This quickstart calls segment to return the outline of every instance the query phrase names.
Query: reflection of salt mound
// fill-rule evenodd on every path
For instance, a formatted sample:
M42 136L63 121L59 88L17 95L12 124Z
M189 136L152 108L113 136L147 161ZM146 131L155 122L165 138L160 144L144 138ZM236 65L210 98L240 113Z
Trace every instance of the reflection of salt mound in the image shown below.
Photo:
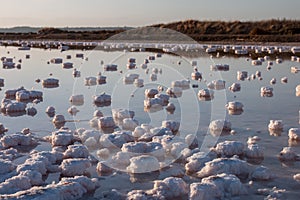
M70 62L66 62L62 64L62 67L65 69L69 69L73 68L73 63Z
M201 183L192 183L190 186L190 200L197 200L218 199L225 199L240 195L245 195L247 194L247 190L236 176L231 174L226 174L222 173L222 174L213 175L209 177L205 178L201 180Z
M63 63L63 59L61 58L54 58L50 60L51 63L56 64L62 64Z
M223 156L230 157L234 155L242 155L244 152L244 144L242 142L236 141L226 141L218 143L216 147L212 149L217 153L217 154Z
M231 158L218 158L206 163L205 164L205 165L197 174L198 177L201 178L207 177L213 175L223 173L229 174L233 174L240 177L248 177L250 170L250 166L246 162L235 157Z
M131 173L143 173L156 171L160 169L160 165L159 162L156 157L147 155L144 155L140 156L134 157L130 159L130 164L127 168L127 171Z
M300 141L300 129L298 128L293 128L289 129L288 135L290 140L293 140Z
M55 113L55 108L53 106L49 106L45 109L47 110L45 111L48 116L50 117L54 117Z
M165 152L161 144L156 142L134 142L136 143L130 142L132 143L125 143L122 147L122 152L126 152L140 154L145 154L153 156L159 159L164 157Z
M8 131L8 128L7 130L1 122L0 125L0 135L3 134Z
M143 87L144 85L144 80L142 79L135 79L134 82L133 82L136 87Z

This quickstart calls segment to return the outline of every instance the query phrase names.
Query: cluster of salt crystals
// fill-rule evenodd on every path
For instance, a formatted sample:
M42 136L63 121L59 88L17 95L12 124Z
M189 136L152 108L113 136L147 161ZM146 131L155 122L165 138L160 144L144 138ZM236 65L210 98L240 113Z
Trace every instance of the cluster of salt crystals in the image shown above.
M294 149L295 148L289 147L284 147L280 153L279 153L278 157L280 161L293 161L300 160L300 156L298 155L297 154Z
M209 89L220 90L225 89L225 81L223 80L213 80L213 81L207 84L207 86Z
M247 191L245 187L235 175L222 173L222 174L213 175L206 178L203 178L200 183L192 183L190 186L190 192L189 199L194 200L218 199L230 198L236 196L242 195L246 195Z

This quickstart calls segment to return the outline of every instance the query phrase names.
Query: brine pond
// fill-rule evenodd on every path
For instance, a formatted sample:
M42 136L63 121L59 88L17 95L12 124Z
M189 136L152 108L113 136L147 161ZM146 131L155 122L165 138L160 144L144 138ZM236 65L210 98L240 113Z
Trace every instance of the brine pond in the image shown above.
M300 173L300 161L295 160L287 162L277 159L284 147L291 147L296 154L300 154L300 145L295 141L289 140L288 134L289 128L299 128L299 122L300 97L296 95L296 88L300 83L300 73L291 73L291 67L300 65L289 57L282 58L282 62L277 63L274 56L268 61L263 61L261 65L252 65L250 56L224 56L202 52L196 57L180 56L169 54L140 51L133 52L129 51L75 50L61 51L57 49L45 49L33 48L23 51L15 47L6 47L0 46L0 57L12 58L15 65L20 64L19 68L0 68L0 78L4 79L4 84L0 92L0 98L5 99L7 90L12 90L23 87L28 91L32 90L42 92L42 98L26 102L26 108L35 108L37 112L31 115L24 113L8 113L2 110L0 117L0 123L9 130L3 135L9 135L21 132L24 128L28 128L30 133L38 142L35 146L16 147L20 155L16 158L11 160L14 165L22 165L30 156L30 152L51 151L52 147L51 142L47 141L52 133L59 130L52 122L53 118L46 114L47 107L51 106L55 108L55 115L64 115L65 121L64 126L72 131L79 130L89 130L98 131L100 136L117 131L122 132L122 124L116 123L112 131L104 132L91 125L91 120L95 111L100 110L104 117L112 116L112 109L126 109L134 112L133 120L129 122L129 129L135 125L147 124L152 127L162 127L162 121L176 122L180 123L179 129L176 133L180 140L188 135L195 136L198 142L198 148L207 153L209 149L224 141L238 141L244 144L245 152L247 148L247 141L249 137L257 136L261 139L257 143L263 152L263 158L255 162L250 161L242 155L240 159L244 160L254 168L262 165L268 168L274 177L264 180L241 178L241 182L247 190L247 194L236 195L232 194L232 198L249 199L265 199L273 191L258 193L258 189L267 188L271 190L275 187L284 190L281 199L299 199L300 183L293 179L293 175ZM87 148L93 158L91 164L85 172L90 177L98 179L100 186L95 191L86 193L82 199L98 199L105 198L110 199L109 193L113 188L124 195L133 190L152 190L154 181L177 175L187 184L187 189L191 183L200 183L202 178L186 173L185 165L189 161L182 159L172 159L164 164L164 168L154 172L150 171L144 174L127 173L128 167L113 170L113 172L102 175L96 168L98 161L105 162L105 154L110 159L119 152L124 151L124 145L110 151L108 146L95 144ZM186 80L188 87L180 89L181 94L175 98L170 95L169 102L176 107L174 111L167 110L165 105L153 108L145 108L145 89L155 89L161 94L167 94L168 88L172 88L172 81ZM206 88L215 80L225 80L225 87L217 90L212 88L214 94L212 98L199 98L198 91ZM222 134L214 133L209 128L210 123L215 120L225 120L231 123L231 131ZM230 113L225 106L228 102L242 102L244 108L239 112ZM270 120L282 120L283 130L270 131L268 127ZM111 102L107 104L96 104L94 98L105 93L111 97ZM46 87L41 82L50 78L59 80L58 86ZM261 87L269 87L273 88L272 95L261 95ZM196 67L202 76L202 80L193 80L191 76ZM222 70L212 70L211 66L228 64L230 69ZM237 71L245 71L249 75L243 80L237 80ZM129 83L123 80L131 75L136 74L140 82L136 81ZM105 71L104 67L108 64L117 64L117 71ZM84 100L77 104L70 101L70 97L80 95ZM234 83L240 84L240 91L232 91L228 89ZM62 58L62 63L56 64L50 60L54 58ZM104 82L95 81L100 75L107 77ZM0 188L4 181L11 177L2 174ZM171 150L179 154L182 149L175 147ZM56 174L48 172L42 176L44 181L48 178L48 174ZM73 66L64 68L62 64L67 62ZM74 68L81 74L74 75ZM65 175L58 175L56 182ZM188 199L187 195L177 199ZM275 77L276 83L269 83ZM135 127L126 132L132 133ZM136 136L133 143L139 141ZM257 76L257 70L262 74ZM287 81L280 81L285 77ZM150 63L145 63L146 58ZM168 148L162 145L162 149ZM70 112L71 107L74 112Z

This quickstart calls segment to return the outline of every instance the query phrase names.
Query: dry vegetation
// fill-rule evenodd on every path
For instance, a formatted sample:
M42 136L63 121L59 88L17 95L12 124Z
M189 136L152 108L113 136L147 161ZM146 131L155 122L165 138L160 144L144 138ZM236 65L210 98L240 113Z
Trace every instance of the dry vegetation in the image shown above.
M247 42L300 42L300 21L294 20L287 20L271 20L252 22L246 22L234 21L230 22L218 21L202 21L190 20L177 22L166 24L162 24L152 25L151 27L165 28L177 31L189 36L195 40L201 42L215 41L226 42L244 41ZM25 39L52 39L56 40L60 39L69 40L104 40L113 36L126 30L124 29L93 31L67 31L54 28L44 28L35 33L0 33L0 39L12 39L16 40Z

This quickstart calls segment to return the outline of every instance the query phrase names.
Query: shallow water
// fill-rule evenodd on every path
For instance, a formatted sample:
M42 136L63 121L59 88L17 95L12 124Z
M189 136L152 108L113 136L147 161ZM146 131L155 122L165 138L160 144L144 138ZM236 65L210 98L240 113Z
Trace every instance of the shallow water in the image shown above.
M0 93L0 97L4 99L4 92L8 89L15 89L21 86L43 92L43 102L33 105L39 112L33 117L26 115L15 117L0 115L0 122L9 129L8 134L20 131L24 128L29 128L39 137L46 136L56 130L45 111L48 106L55 106L57 114L63 114L67 120L74 120L78 122L67 122L66 126L71 129L82 128L90 129L88 122L92 117L94 110L99 109L107 116L111 115L111 108L127 108L135 112L135 117L140 123L149 123L155 126L160 126L163 119L174 119L181 122L180 135L196 134L203 148L212 147L217 141L232 140L238 140L246 143L248 137L256 135L261 138L259 145L265 148L265 157L261 164L270 168L279 177L272 181L264 182L257 182L252 190L253 194L255 189L265 187L271 188L275 186L287 190L286 198L295 200L299 195L300 184L293 180L292 176L299 172L300 163L296 162L290 165L284 165L276 157L283 147L289 146L287 132L292 127L299 127L299 119L300 97L295 96L295 88L300 82L299 74L290 73L290 66L297 66L297 63L286 60L280 64L276 64L274 60L274 65L268 72L266 61L260 66L252 66L250 61L246 61L245 57L223 57L217 58L201 53L200 57L191 59L198 62L197 66L207 83L213 80L220 79L227 81L225 90L215 91L215 98L211 101L200 101L197 97L198 90L206 87L205 81L199 82L191 80L191 84L198 84L199 88L192 88L183 91L183 96L179 98L170 100L176 105L175 114L169 114L164 110L152 113L145 112L143 107L144 93L145 88L155 88L159 85L170 87L171 81L189 78L193 70L189 59L165 54L148 65L150 71L148 75L139 67L146 57L155 53L147 52L128 52L118 51L114 52L73 50L64 52L53 50L32 49L28 51L19 51L14 47L0 47L0 56L15 57L14 62L22 58L22 69L0 69L0 78L5 78L5 84ZM109 189L116 188L122 190L152 188L151 181L143 184L135 184L129 187L130 179L128 175L117 174L110 177L106 177L106 181L112 184L105 184L95 193L97 194ZM218 138L211 136L207 129L211 120L227 118L232 123L232 127L238 134L223 136ZM61 57L65 62L69 61L74 63L74 67L81 71L81 77L75 79L72 75L72 69L63 69L61 64L46 64L49 60L56 57ZM74 118L66 110L71 106L69 99L72 94L84 94L84 102L83 106L75 106L80 110ZM144 87L138 88L133 85L123 85L122 77L127 73L138 73L144 80ZM92 96L101 94L103 92L112 95L112 105L98 108L93 104ZM240 115L228 115L224 105L229 101L241 101L244 105L244 112ZM278 119L283 120L284 130L280 136L269 135L268 126L270 119ZM103 85L85 86L83 78L91 76L97 77L98 71L107 77L107 83ZM236 78L237 71L247 71L249 75L254 74L257 70L261 71L263 80L239 81ZM43 88L41 83L36 83L35 80L48 78L50 73L59 80L59 88ZM277 79L277 84L270 86L274 88L274 97L260 97L260 87L270 85L270 81L273 77ZM210 65L219 63L230 64L230 70L223 72L210 72ZM118 72L104 72L100 63L102 59L105 64L110 63L118 64ZM125 69L129 57L136 57L138 69L130 70ZM148 79L154 67L162 70L162 74L158 74L158 80L153 82ZM227 89L234 82L241 82L241 91L233 93ZM43 143L35 148L40 150L51 149L49 145ZM88 59L75 58L75 53L83 53ZM285 76L288 78L288 83L281 83L280 79ZM300 145L295 144L296 151L300 154ZM72 55L72 60L65 59L67 55ZM253 199L258 197L254 194L247 197ZM30 54L30 59L25 59L25 54ZM98 176L94 171L92 176ZM181 61L180 66L177 61Z

